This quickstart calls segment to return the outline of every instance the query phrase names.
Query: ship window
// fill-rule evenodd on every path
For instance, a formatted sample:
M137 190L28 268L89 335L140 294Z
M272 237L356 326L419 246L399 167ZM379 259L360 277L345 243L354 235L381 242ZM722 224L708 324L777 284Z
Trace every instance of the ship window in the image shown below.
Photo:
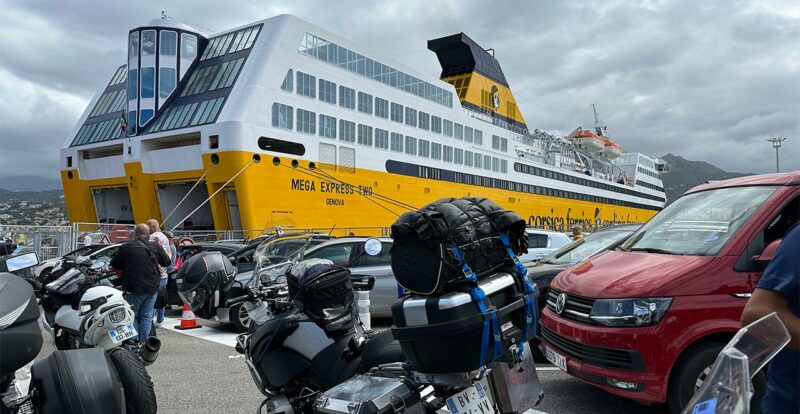
M444 147L443 156L443 160L446 162L453 162L453 147L445 145Z
M319 168L323 169L334 170L336 169L336 146L331 144L319 143Z
M449 120L444 119L443 122L443 131L444 135L448 137L452 137L454 132L453 127L453 122Z
M424 157L429 157L430 151L430 142L426 140L420 139L418 142L418 155Z
M441 133L442 131L442 120L441 118L434 115L432 115L431 118L431 131L435 133Z
M141 109L140 114L139 125L142 126L146 124L153 117L154 113L155 112L151 109Z
M129 135L133 135L136 134L137 115L137 111L133 110L128 112L127 123L127 130Z
M389 118L389 102L386 100L375 96L375 115L382 118Z
M355 109L355 90L341 85L339 87L339 105L343 107L351 109Z
M356 134L355 129L355 123L350 121L343 120L339 119L339 132L341 141L350 142L355 142L356 138L355 137Z
M336 118L325 115L319 114L319 134L324 137L336 139Z
M145 67L141 69L141 81L140 94L142 98L150 98L154 97L155 70L153 67Z
M316 98L316 79L314 76L298 71L297 74L297 93L301 95L313 98Z
M507 173L508 171L508 165L507 160L501 160L501 172L503 173Z
M375 128L375 148L388 149L389 147L389 132L385 130Z
M464 150L459 148L455 148L454 151L454 163L461 165L464 161Z
M508 146L508 140L505 138L501 138L500 146L500 150L504 152L507 152Z
M294 108L291 106L285 105L278 103L273 103L272 110L272 126L287 129L293 129L293 114Z
M293 77L294 77L292 68L291 70L290 68L287 72L285 77L281 85L281 89L288 92L292 92L293 90ZM322 80L319 81L322 82Z
M492 157L492 170L495 172L499 172L500 170L500 162L499 158L495 157Z
M440 160L441 158L441 144L433 142L431 144L431 158L434 159Z
M212 89L230 87L235 80L244 62L244 58L240 58L235 61L230 62L222 80L218 85L212 85Z
M394 121L399 122L403 122L403 106L397 103L392 102L391 105L391 120Z
M138 69L130 69L128 77L128 91L127 95L129 100L133 100L137 99L138 95Z
M500 148L500 137L496 135L492 135L492 149L499 150Z
M474 167L477 168L482 168L482 155L478 153L474 153Z
M403 148L403 135L401 134L392 132L391 135L391 150L393 151L402 152Z
M297 117L297 131L312 134L316 134L316 113L298 108L296 113Z
M339 170L342 172L351 173L355 173L355 149L347 147L339 147Z
M167 98L172 92L175 88L176 84L176 70L173 68L159 68L159 98Z
M465 151L464 158L464 165L469 167L473 166L473 152L469 151Z
M418 117L419 123L419 127L420 129L429 130L430 124L430 116L428 113L422 112L420 110Z
M160 39L159 54L166 56L175 56L177 51L177 33L173 31L161 31L160 35Z
M415 155L417 154L417 139L413 137L409 136L405 136L405 152L406 154Z
M417 126L417 111L414 109L407 107L405 109L405 124L411 126Z
M365 113L372 114L373 96L362 92L358 92L358 111Z
M454 138L456 139L463 140L464 127L460 124L456 123L454 125Z
M482 135L482 131L475 129L474 132L474 143L477 145L481 145L483 144Z
M319 99L324 102L335 105L337 98L337 94L336 90L337 86L335 83L320 78L319 83Z
M470 143L474 142L473 129L473 128L465 126L464 129L464 141Z
M305 149L304 145L298 143L281 140L280 139L270 138L262 136L258 140L258 145L260 149L267 151L283 153L301 156L305 154Z
M197 55L197 37L193 35L182 33L181 36L181 59L193 60Z
M156 34L155 30L146 30L142 32L142 36L141 51L142 56L150 56L155 54Z
M133 60L138 59L139 53L139 32L131 32L129 36L129 59Z
M372 146L373 138L373 128L367 125L359 124L358 127L358 133L357 142L363 145Z

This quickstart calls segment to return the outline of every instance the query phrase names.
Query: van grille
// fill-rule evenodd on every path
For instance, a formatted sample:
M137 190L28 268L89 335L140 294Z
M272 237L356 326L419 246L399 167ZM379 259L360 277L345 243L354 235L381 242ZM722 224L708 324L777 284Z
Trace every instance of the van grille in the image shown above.
M565 355L569 358L597 366L623 370L644 372L644 364L641 355L638 351L608 348L590 345L582 344L557 334L540 324L542 338L546 345Z
M595 299L587 298L568 294L563 311L559 314L562 318L590 325L598 325L589 316L591 312ZM562 292L552 288L548 290L547 303L547 307L553 312L558 314L556 307L557 298Z

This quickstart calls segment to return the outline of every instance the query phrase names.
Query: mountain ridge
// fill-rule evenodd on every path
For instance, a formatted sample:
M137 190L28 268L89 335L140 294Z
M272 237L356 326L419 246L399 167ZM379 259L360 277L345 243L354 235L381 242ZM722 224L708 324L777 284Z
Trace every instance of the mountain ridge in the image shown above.
M693 187L710 180L723 180L745 176L754 174L750 173L729 172L704 161L694 161L669 153L659 158L665 161L669 166L669 171L661 174L662 181L665 191L668 205L674 201L684 193Z

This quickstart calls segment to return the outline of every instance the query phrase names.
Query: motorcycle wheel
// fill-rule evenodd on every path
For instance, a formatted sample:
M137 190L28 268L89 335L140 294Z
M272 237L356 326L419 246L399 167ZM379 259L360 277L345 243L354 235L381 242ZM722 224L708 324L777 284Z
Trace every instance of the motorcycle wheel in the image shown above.
M233 306L230 310L230 319L233 324L238 332L245 333L249 332L252 324L252 321L245 307L241 303Z
M157 403L152 380L146 370L143 363L134 353L129 350L120 348L116 348L110 352L109 357L113 364L123 385L125 396L126 414L153 414L157 413Z

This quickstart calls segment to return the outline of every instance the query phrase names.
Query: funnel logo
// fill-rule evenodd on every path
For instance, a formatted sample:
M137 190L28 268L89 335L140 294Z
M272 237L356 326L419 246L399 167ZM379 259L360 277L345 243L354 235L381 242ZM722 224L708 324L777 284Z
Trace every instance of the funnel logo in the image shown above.
M493 85L491 89L491 101L493 106L495 110L499 109L500 105L500 101L498 93L498 89L497 87Z

